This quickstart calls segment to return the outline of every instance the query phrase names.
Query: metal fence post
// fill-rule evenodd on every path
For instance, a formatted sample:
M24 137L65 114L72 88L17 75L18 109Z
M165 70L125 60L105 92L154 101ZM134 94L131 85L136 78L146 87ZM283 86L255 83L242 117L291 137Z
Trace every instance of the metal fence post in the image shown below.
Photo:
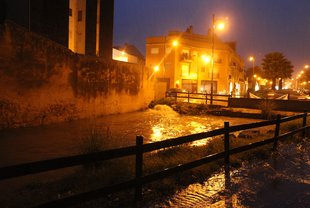
M225 188L229 188L230 186L230 155L229 151L230 147L229 140L229 122L224 122L225 133L224 134L224 146L225 156L224 160L225 170Z
M275 134L274 137L275 137L274 139L273 150L276 150L278 141L278 137L280 132L280 129L281 117L278 113L276 120Z
M143 148L142 150L143 144L143 140L144 140L143 136L136 136L136 145L137 149L136 154L136 165L135 176L137 181L135 191L135 199L136 201L140 201L142 198L142 185L141 180L143 173Z
M307 124L307 113L305 110L303 117L303 122L302 126L305 127ZM302 136L305 137L306 135L306 129L304 129L303 132Z

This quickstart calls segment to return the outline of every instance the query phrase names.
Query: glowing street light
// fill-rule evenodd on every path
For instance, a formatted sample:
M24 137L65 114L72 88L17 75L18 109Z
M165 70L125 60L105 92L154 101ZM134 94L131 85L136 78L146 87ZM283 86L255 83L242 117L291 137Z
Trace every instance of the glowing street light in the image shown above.
M205 63L210 63L211 59L210 56L204 55L202 55L202 58Z
M176 40L175 39L172 43L172 44L174 47L178 46L178 41Z
M217 29L220 30L224 30L225 28L225 23L223 22L219 22L216 26Z
M159 70L159 66L154 66L154 72L158 72Z

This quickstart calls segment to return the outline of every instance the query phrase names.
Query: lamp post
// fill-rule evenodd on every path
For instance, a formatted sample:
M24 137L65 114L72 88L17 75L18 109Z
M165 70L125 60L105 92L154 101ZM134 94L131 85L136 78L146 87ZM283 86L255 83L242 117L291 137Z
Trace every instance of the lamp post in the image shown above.
M212 18L212 44L211 59L211 92L210 103L212 106L213 102L213 79L214 63L214 43L215 27L215 16L213 13Z
M249 59L250 62L252 62L252 77L251 75L252 82L252 86L254 89L255 85L254 76L254 72L255 58L252 56L250 56Z
M225 26L224 22L216 21L215 16L215 14L213 14L212 17L212 26L211 30L212 36L212 43L211 60L211 90L210 103L212 106L213 102L213 93L214 89L213 89L214 69L214 49L215 45L214 41L215 31L216 27L218 30L222 30L226 27Z

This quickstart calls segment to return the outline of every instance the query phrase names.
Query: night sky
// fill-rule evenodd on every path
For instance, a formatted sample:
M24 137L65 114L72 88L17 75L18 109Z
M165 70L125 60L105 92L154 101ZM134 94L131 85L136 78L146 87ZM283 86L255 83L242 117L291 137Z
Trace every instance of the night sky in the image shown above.
M185 31L188 26L192 25L194 29L194 33L201 34L206 34L211 25L212 14L219 18L224 17L229 17L229 27L219 35L222 40L227 41L237 41L237 51L243 58L247 68L252 65L247 58L252 55L256 57L256 65L260 64L263 57L266 53L277 51L282 52L292 63L297 71L301 70L305 64L310 64L310 0L115 0L114 37L114 45L122 45L127 42L134 45L145 55L145 37L167 35L169 30L176 30ZM8 13L21 14L27 8L28 0L7 0L10 5L14 5L14 9L9 9ZM27 18L20 16L21 22L27 21Z
M216 17L229 17L229 28L222 34L217 34L225 41L237 41L237 51L245 60L246 67L253 65L248 61L248 57L252 55L256 57L256 65L260 64L263 57L266 53L277 51L281 52L291 61L294 66L296 71L300 70L306 64L310 64L310 0L115 0L114 39L114 45L121 45L127 42L136 45L143 54L145 53L145 41L146 37L153 36L167 35L169 30L177 30L184 31L189 25L193 25L194 33L202 34L206 34L211 24L212 14L214 13Z

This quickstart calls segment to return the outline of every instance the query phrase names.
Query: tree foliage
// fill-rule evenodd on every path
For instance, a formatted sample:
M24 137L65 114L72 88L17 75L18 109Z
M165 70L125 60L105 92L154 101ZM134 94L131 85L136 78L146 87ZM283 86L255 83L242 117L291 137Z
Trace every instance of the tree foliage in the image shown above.
M275 89L275 87L277 79L279 79L279 87L281 90L282 86L282 80L286 78L291 78L293 70L293 66L291 63L282 53L278 52L272 52L267 54L266 54L262 61L262 66L263 70L264 78L273 80L272 81L272 88Z

